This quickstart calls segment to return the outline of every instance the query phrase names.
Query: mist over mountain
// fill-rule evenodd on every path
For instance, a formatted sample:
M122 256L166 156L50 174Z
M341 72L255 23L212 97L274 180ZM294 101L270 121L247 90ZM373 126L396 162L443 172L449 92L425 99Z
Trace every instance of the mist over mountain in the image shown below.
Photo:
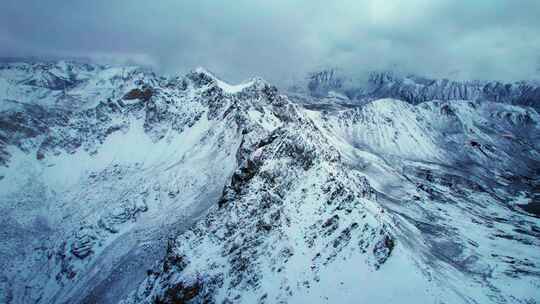
M497 81L485 81L481 80L461 81L446 79L432 79L416 75L403 76L398 73L389 71L373 71L366 74L363 78L351 76L339 69L330 68L308 74L303 81L291 84L287 90L293 94L298 93L312 97L308 101L319 101L326 99L333 99L338 102L356 104L382 98L393 98L403 100L415 104L432 100L446 101L451 100L470 100L502 102L533 107L538 110L538 101L540 97L540 81L533 80L508 83Z
M342 68L350 73L364 75L371 71L398 71L439 79L473 80L478 79L510 82L539 78L540 58L540 39L538 35L540 4L537 0L523 0L518 3L504 0L481 1L447 0L430 1L420 0L396 1L348 0L339 2L278 0L269 2L238 1L232 2L206 0L189 3L175 0L163 0L158 3L136 0L77 2L31 0L27 1L5 0L0 15L0 57L30 57L61 59L82 57L105 63L133 63L152 67L163 73L185 73L198 66L203 66L236 83L258 75L280 86L302 78L309 72L317 71L329 66Z

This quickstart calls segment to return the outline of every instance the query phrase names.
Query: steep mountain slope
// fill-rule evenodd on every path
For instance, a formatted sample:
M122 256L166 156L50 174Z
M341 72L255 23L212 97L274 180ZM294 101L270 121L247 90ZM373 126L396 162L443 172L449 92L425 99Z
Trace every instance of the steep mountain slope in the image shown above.
M157 264L141 287L125 303L225 302L238 303L316 302L331 303L410 303L527 303L538 300L539 273L537 269L540 222L518 206L517 197L530 195L538 188L539 158L538 151L538 114L534 111L494 103L478 104L465 102L445 103L427 103L416 107L397 100L378 100L361 109L324 113L301 110L295 113L287 125L247 149L249 153L225 190L219 205L214 207L206 217L170 244L165 260Z
M163 78L138 68L122 68L59 64L25 66L32 73L2 74L14 93L0 115L1 130L0 199L2 233L0 251L7 258L0 262L0 300L11 303L390 303L534 303L540 300L540 218L537 210L540 185L540 117L534 108L486 101L450 101L408 102L392 99L376 100L357 107L330 106L306 108L277 93L277 89L258 78L238 85L230 85L201 68L183 77ZM45 101L28 97L21 89L44 91ZM73 85L60 86L49 73ZM19 81L34 77L48 81ZM84 71L66 76L65 70Z

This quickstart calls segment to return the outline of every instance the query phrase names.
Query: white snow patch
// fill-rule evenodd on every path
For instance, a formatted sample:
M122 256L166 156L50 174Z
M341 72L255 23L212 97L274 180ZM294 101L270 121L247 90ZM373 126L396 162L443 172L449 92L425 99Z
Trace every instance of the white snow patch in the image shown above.
M241 92L244 89L253 85L255 81L251 80L237 84L236 85L230 84L220 79L213 74L207 70L201 67L198 67L195 71L195 72L205 74L209 76L216 81L217 84L225 93L234 94Z

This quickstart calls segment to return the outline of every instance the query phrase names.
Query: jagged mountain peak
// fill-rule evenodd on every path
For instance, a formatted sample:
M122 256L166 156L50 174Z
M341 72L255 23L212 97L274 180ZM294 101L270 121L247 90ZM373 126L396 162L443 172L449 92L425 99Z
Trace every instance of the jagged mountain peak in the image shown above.
M213 83L219 87L224 93L229 94L236 94L241 92L249 88L257 90L261 90L267 87L272 86L266 81L260 77L254 77L250 79L237 84L231 84L225 81L218 77L213 73L206 69L202 67L198 67L190 73L197 76L190 76L192 77L199 78L204 81Z

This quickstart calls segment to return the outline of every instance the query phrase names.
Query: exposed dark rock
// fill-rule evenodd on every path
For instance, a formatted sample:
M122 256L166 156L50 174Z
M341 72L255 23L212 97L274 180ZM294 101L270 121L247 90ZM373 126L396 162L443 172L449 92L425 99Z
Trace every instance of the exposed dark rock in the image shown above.
M532 203L521 205L519 205L520 208L529 213L535 216L540 218L540 203L538 202L534 202Z
M395 246L395 242L391 236L387 234L383 234L381 239L376 243L373 249L373 253L375 257L376 261L375 267L377 268L377 269L381 267L381 265L385 263L386 261L390 256Z
M94 252L93 251L94 242L96 238L91 231L86 231L82 230L77 233L75 242L71 246L71 253L82 260Z
M156 296L153 300L153 304L182 304L189 303L197 297L200 293L203 288L203 282L200 280L195 280L195 282L189 283L183 282L179 282L172 285L167 288L162 296Z
M144 87L141 89L137 88L130 91L122 98L125 100L130 100L139 99L143 101L148 102L153 95L153 91L152 88L148 87Z

